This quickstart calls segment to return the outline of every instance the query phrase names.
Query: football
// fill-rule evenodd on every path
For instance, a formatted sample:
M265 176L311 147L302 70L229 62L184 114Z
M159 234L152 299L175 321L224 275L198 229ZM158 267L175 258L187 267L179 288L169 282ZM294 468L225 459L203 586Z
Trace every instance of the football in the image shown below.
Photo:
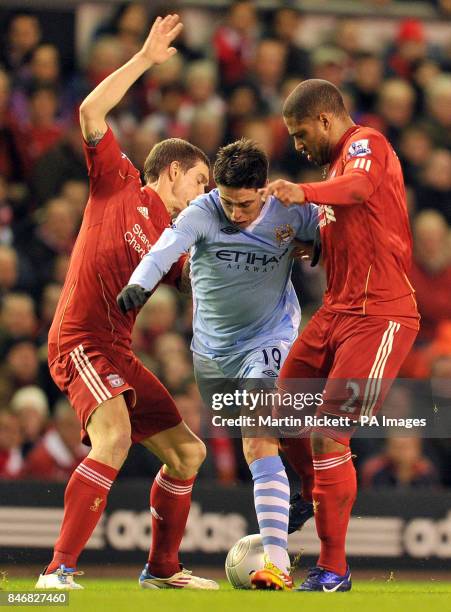
M261 537L258 533L244 537L235 543L228 553L225 563L225 569L228 580L233 587L239 589L251 589L250 577L253 572L264 567L264 551Z

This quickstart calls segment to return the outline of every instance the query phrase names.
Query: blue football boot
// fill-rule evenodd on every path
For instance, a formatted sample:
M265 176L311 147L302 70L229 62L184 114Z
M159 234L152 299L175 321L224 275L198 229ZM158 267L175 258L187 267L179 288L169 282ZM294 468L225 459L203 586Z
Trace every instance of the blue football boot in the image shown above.
M351 577L351 572L349 566L348 567L346 573L341 576L335 573L319 567L310 568L308 575L304 582L294 590L297 591L306 591L341 592L350 591L352 586Z

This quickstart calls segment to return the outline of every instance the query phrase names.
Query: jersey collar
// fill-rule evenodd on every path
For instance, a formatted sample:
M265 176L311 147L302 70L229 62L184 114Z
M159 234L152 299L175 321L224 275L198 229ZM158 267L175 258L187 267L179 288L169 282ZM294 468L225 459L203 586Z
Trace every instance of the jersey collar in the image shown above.
M340 154L344 144L349 137L355 132L362 128L360 125L353 125L344 133L338 142L333 150L329 166L331 167L335 162Z

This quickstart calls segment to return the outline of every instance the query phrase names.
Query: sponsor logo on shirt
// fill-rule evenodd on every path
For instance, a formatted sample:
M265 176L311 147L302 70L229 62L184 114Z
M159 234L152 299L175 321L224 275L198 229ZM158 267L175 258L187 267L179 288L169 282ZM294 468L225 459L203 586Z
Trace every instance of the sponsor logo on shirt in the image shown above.
M318 218L319 216L319 228L323 227L333 222L336 222L335 214L332 206L328 205L319 205Z
M349 146L348 153L348 159L355 157L360 157L372 154L369 145L369 139L363 139L354 142Z
M227 263L227 269L233 269L252 272L266 272L271 271L278 267L283 258L287 254L289 249L287 247L281 255L240 251L227 249L221 249L215 253L216 258Z
M293 227L289 224L285 224L275 228L275 237L278 244L280 246L288 244L291 242L295 235L295 231Z
M128 244L130 248L137 252L140 259L142 259L151 248L152 244L145 233L140 225L137 223L133 225L131 230L125 232L124 237L125 242Z
M137 209L140 214L147 220L149 219L148 208L146 207L142 207L138 206Z
M111 374L106 377L111 387L116 388L123 386L125 383L123 379L117 374Z

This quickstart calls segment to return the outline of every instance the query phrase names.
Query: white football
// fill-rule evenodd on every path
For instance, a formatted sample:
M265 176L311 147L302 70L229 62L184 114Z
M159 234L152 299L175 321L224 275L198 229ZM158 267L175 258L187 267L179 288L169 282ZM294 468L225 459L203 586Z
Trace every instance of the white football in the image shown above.
M264 567L264 551L262 541L260 534L254 534L243 537L235 543L228 553L225 563L225 569L228 580L233 587L239 589L251 589L250 577L253 572Z

